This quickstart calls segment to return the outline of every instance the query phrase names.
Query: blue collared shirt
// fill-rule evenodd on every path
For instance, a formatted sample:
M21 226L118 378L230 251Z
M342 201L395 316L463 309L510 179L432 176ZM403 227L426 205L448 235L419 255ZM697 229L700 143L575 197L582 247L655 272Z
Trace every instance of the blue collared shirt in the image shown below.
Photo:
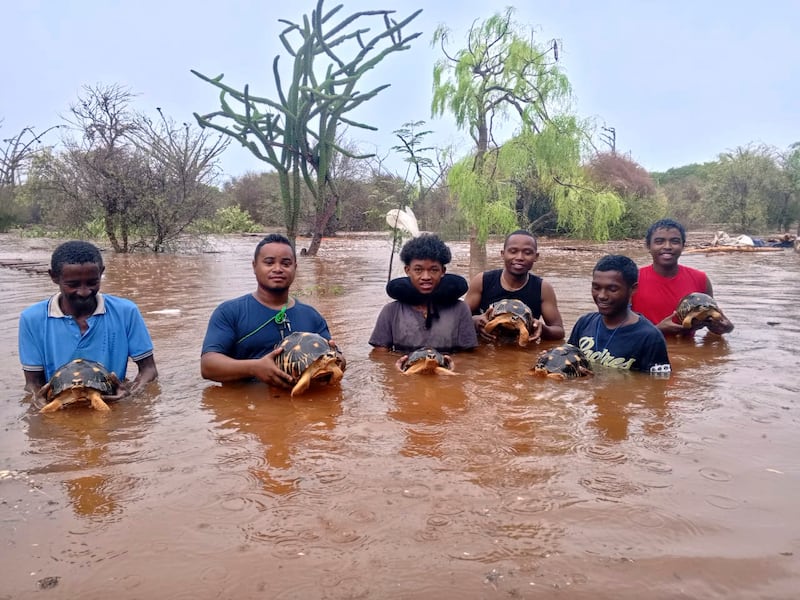
M24 371L44 371L45 379L49 380L58 368L77 357L99 362L121 379L125 378L129 358L138 361L153 354L153 343L136 303L124 298L98 293L96 311L87 319L88 329L82 333L78 324L71 316L62 314L59 304L60 293L24 309L20 316L18 341L20 360Z

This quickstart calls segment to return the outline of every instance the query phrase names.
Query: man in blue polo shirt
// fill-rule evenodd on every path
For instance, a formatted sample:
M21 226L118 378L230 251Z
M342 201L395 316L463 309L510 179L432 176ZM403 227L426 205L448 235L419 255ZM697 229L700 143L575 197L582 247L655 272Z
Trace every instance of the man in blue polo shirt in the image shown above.
M98 362L117 375L121 381L125 379L129 356L137 364L138 372L132 383L123 382L116 395L104 399L116 400L129 395L157 377L151 338L137 306L130 300L99 292L104 265L100 252L94 245L83 241L69 241L58 246L51 256L50 278L59 288L59 293L27 308L21 313L19 327L19 353L25 377L25 389L33 394L37 403L42 400L37 396L41 388L52 376L58 368L76 358L81 358Z

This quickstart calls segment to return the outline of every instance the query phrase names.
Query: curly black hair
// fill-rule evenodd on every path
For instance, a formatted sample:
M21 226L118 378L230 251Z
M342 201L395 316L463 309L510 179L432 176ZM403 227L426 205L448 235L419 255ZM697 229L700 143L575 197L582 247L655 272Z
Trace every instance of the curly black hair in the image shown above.
M439 262L443 266L449 263L452 257L450 250L444 242L435 234L423 234L418 237L412 239L405 243L400 252L400 257L404 264L408 267L413 260L423 260L427 259Z
M94 245L88 242L79 240L75 240L61 243L53 252L51 258L51 274L57 277L61 275L64 265L92 263L97 264L100 269L103 269L103 260L99 249Z
M681 235L682 242L685 246L686 238L686 231L683 225L673 219L667 218L654 222L648 229L645 236L645 243L648 248L650 245L653 233L658 229L669 229L673 228L678 230Z
M593 273L597 271L605 272L610 271L618 271L629 288L638 282L638 275L639 271L635 262L629 257L622 255L606 255L597 262L593 270Z
M258 260L259 253L263 246L270 243L279 243L287 245L291 248L294 259L296 260L296 256L295 247L287 237L281 234L273 233L264 237L258 244L255 249L254 255L254 259Z

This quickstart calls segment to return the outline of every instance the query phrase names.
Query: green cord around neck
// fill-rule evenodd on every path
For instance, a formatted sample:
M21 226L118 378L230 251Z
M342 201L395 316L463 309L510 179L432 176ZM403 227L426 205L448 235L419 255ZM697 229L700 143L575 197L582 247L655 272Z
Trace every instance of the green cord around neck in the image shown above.
M270 323L274 321L278 325L282 325L286 320L286 313L288 306L288 302L283 305L279 311L269 319L255 329L236 341L237 345L258 332Z

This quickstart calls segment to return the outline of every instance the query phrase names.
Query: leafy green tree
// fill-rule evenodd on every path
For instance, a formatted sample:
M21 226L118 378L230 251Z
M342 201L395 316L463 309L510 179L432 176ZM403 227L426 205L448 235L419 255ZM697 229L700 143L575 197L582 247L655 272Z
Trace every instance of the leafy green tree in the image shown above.
M701 164L695 163L669 169L664 172L651 172L652 178L661 189L666 197L669 215L689 227L700 227L712 224L716 221L716 216L710 208L705 199L706 190L713 171L716 167L717 162L708 162Z
M17 222L23 217L24 207L20 201L19 195L20 187L24 182L25 177L34 159L44 151L42 144L43 137L50 131L60 126L55 124L38 135L33 127L26 127L10 137L1 140L0 151L0 231L4 231Z
M616 239L623 238L642 238L649 224L665 216L667 205L665 196L656 186L652 177L646 170L633 160L616 152L604 152L594 155L586 166L588 177L594 184L618 194L624 204L624 211L619 221L611 228L611 237Z
M765 146L739 147L732 151L721 154L717 165L712 174L706 196L708 204L711 206L718 221L732 227L738 232L750 234L762 232L767 228L778 226L778 213L775 209L775 205L780 203L782 190L785 186L785 176L778 165L772 149Z
M273 61L273 73L278 100L250 95L249 84L240 92L222 83L223 75L211 78L196 71L191 72L219 89L221 109L205 115L195 115L201 126L213 128L236 139L256 156L276 169L280 179L287 234L292 239L296 239L303 187L311 191L315 205L315 220L309 254L316 253L328 222L335 212L340 197L330 170L334 154L347 152L337 144L337 130L342 124L367 129L374 127L351 120L346 115L379 93L387 84L361 94L357 88L364 74L379 64L388 54L410 48L409 44L419 33L403 37L403 30L421 11L417 11L399 22L392 19L393 10L375 10L356 12L336 23L331 21L343 6L338 6L327 12L323 12L323 0L319 0L310 16L304 16L302 25L281 19L286 26L279 39L294 62L288 88L284 88L278 65L279 55ZM372 36L367 26L347 31L350 26L369 18L379 19L384 29ZM329 60L324 70L319 67L320 60ZM235 110L233 105L241 105L241 113ZM225 125L217 124L216 119L222 119Z
M502 14L496 14L472 27L469 32L466 47L451 55L446 47L451 32L442 25L434 33L433 43L440 45L444 56L434 64L432 115L452 114L458 127L468 131L475 144L472 155L456 163L448 176L448 183L470 225L470 253L473 266L482 267L485 263L487 234L494 229L510 229L516 225L516 190L513 182L522 167L535 169L540 189L552 197L559 222L575 231L591 231L602 235L616 211L613 194L595 194L580 181L580 136L584 135L574 118L566 116L571 89L568 79L558 66L558 45L555 40L542 45L534 42L533 33L522 31L513 20L514 8L509 8ZM509 151L498 150L499 146L494 137L493 125L503 120L513 120L519 127L518 140ZM598 222L588 227L583 214L591 213ZM576 201L598 206L572 206ZM520 151L533 152L528 156L521 156Z
M786 185L777 206L779 226L783 232L787 232L793 223L797 222L797 231L800 236L800 191L800 142L796 142L790 146L787 152L783 154L781 162L785 177Z

